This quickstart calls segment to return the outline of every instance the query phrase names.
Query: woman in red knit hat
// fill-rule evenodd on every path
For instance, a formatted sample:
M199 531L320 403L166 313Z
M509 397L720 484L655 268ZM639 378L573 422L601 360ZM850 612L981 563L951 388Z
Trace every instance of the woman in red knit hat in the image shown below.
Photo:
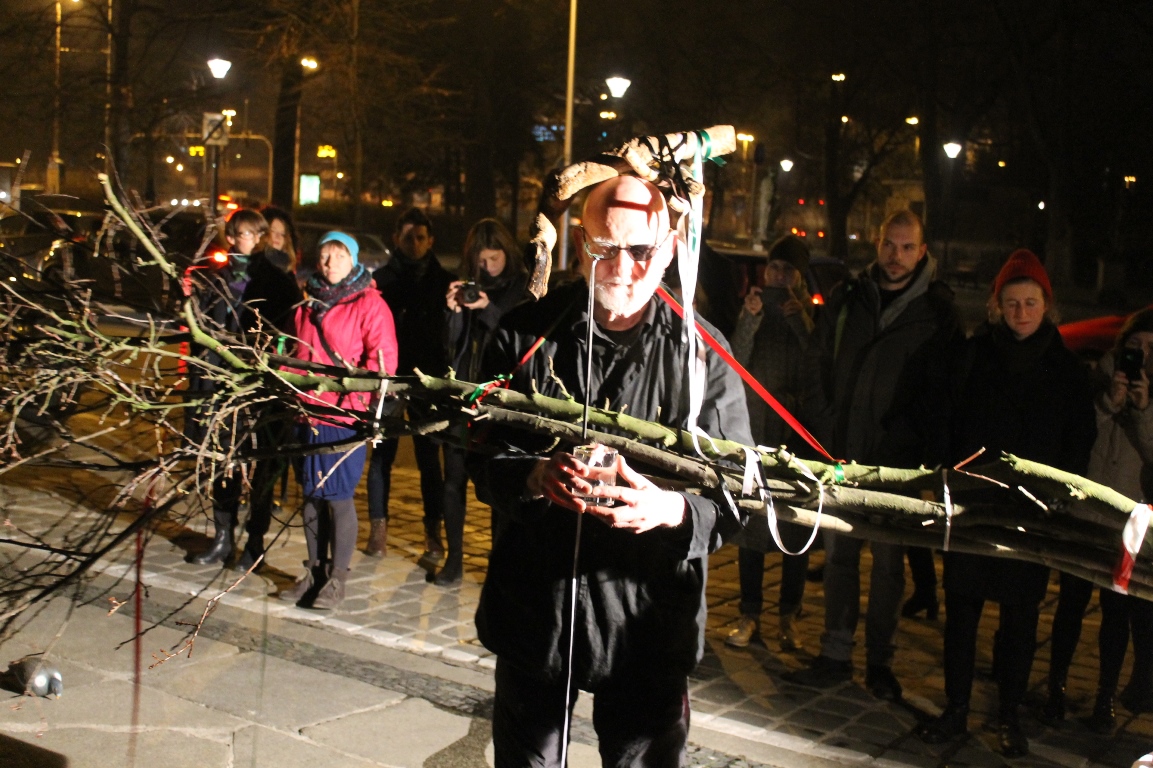
M1010 256L994 282L989 322L970 338L956 357L949 393L942 407L946 410L949 464L956 464L983 448L991 458L1004 452L1084 475L1097 430L1087 370L1065 346L1050 317L1054 310L1050 280L1035 254L1021 249ZM999 690L999 731L1001 751L1009 758L1028 754L1028 742L1021 727L1018 710L1026 692L1035 651L1039 606L1047 591L1050 570L1041 564L947 551L944 556L944 584L946 599L945 652L945 681L948 703L942 715L918 729L922 740L937 744L966 733L975 662L978 623L986 600L1000 605L1000 623L995 642L995 673ZM1021 496L1022 511L1027 513L1032 502Z

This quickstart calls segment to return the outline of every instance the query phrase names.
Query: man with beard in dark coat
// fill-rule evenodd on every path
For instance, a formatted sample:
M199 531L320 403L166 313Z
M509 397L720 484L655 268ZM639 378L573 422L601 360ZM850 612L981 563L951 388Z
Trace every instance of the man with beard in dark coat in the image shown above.
M942 362L934 357L956 345L960 338L960 327L950 288L935 279L936 262L927 250L919 217L907 210L891 214L881 226L876 261L855 278L836 288L818 322L808 372L817 378L806 387L806 412L813 431L837 458L865 464L916 467L924 460L928 447L902 438L908 434L891 428L902 412L916 401ZM853 675L852 654L860 611L860 556L863 540L826 532L825 623L821 652L810 667L791 674L788 679L803 685L824 688L850 681ZM866 622L866 686L878 699L899 700L903 692L891 668L904 583L904 546L871 541L872 566Z
M558 766L568 734L563 732L569 631L573 631L570 710L578 689L594 693L594 721L605 766L678 766L683 764L689 721L687 678L704 651L706 556L742 528L742 518L729 499L663 490L622 459L616 464L623 486L597 488L598 505L577 497L591 491L589 467L575 458L569 446L547 458L554 443L519 436L488 464L489 484L502 521L476 617L482 644L497 655L493 734L496 766ZM653 294L673 257L676 240L664 199L654 186L628 175L604 182L590 192L575 239L584 275L596 269L595 315L587 317L588 282L570 283L506 315L486 354L486 378L515 370L510 386L515 390L585 400L678 429L688 427L687 347L682 320ZM738 375L709 350L699 425L710 436L751 444L745 398ZM574 623L569 620L577 516L583 514ZM585 382L586 332L593 324L593 381ZM517 364L540 337L544 343L522 366Z
M411 208L398 219L394 235L396 251L387 264L374 272L373 277L394 318L399 349L398 375L411 375L415 369L433 377L447 374L448 363L445 345L446 324L444 298L453 277L440 263L432 249L434 243L432 223L420 209ZM443 517L444 485L440 444L428 437L413 436L413 447L420 474L427 546L420 562L430 573L445 554L440 534ZM369 516L371 525L368 554L383 555L387 526L391 468L397 454L398 440L383 440L373 451L368 473Z

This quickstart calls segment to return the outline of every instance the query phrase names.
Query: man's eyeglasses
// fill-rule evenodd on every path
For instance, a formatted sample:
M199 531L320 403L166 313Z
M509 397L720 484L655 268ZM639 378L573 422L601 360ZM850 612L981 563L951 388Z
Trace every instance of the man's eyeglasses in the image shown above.
M622 251L628 252L631 259L639 262L651 260L665 243L674 230L669 229L659 243L650 245L621 245L594 239L588 233L582 225L581 230L583 234L585 252L592 258L598 260L612 260Z

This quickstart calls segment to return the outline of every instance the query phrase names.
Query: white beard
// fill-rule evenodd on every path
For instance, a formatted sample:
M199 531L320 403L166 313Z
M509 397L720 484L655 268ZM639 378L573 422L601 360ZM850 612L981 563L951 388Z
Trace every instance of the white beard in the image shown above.
M652 297L660 283L664 273L664 269L650 269L640 281L632 282L615 277L602 281L598 281L595 287L595 301L599 308L614 315L629 317L643 310Z

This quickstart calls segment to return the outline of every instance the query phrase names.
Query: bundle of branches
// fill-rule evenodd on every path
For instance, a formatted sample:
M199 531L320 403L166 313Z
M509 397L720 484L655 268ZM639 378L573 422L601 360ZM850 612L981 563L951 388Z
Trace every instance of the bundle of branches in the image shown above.
M105 459L103 465L84 458L85 468L104 468L124 478L114 506L147 489L147 502L128 526L107 525L64 549L28 537L3 539L0 543L49 553L44 568L17 584L0 587L9 617L68 583L130 537L164 517L188 517L189 501L208 497L213 480L222 473L244 473L250 462L265 457L317 451L344 451L361 442L416 433L458 436L463 425L494 424L503 430L548 436L555 445L580 443L582 403L523 394L488 383L429 377L385 377L370 371L316 365L276 353L276 332L228 333L200 309L218 288L209 280L193 279L177 314L148 313L133 336L106 330L110 310L91 284L62 282L52 289L53 302L5 284L0 319L5 341L0 373L3 380L0 475L30 461L65 464L68 449L89 445ZM590 414L591 439L612 447L665 485L703 493L727 493L752 514L746 543L764 543L776 518L872 539L1013 558L1047 564L1109 588L1135 502L1089 480L1011 456L994 457L970 467L951 469L898 469L802 460L785 448L744 446L720 440L702 442L699 452L687 432L594 407ZM268 419L325 419L352 416L358 431L355 439L335 445L266 444L261 437ZM138 215L128 209L104 178L105 190L117 224L136 236L150 257L130 267L164 269L174 281L182 278ZM353 413L308 405L298 396L303 391L376 392L382 407ZM154 435L151 451L130 460L95 443L112 428ZM1153 599L1153 571L1141 556L1153 545L1137 542L1129 592ZM32 447L20 425L30 418L55 438L47 448ZM419 402L419 419L405 420L387 403ZM190 376L212 385L189 392ZM186 428L190 411L199 414L197 431Z

